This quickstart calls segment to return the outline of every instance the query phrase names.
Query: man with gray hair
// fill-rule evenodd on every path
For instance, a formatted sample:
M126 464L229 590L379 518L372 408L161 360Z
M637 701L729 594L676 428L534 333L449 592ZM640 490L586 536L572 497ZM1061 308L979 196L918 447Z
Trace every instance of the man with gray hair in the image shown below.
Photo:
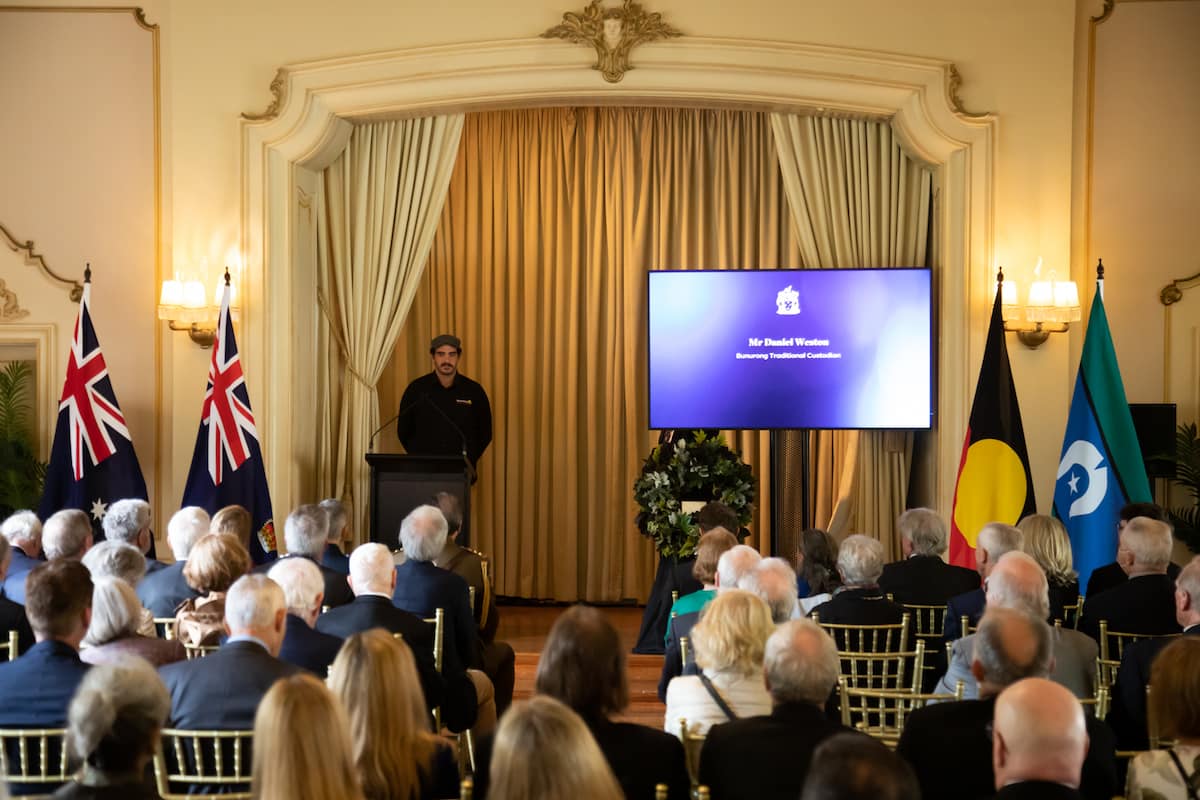
M321 572L316 565L304 558L287 558L278 560L270 569L267 576L280 585L284 592L287 608L286 631L279 659L312 672L323 679L343 643L340 638L317 631L314 627L321 612L324 594L324 582Z
M1079 630L1098 640L1100 620L1107 620L1109 630L1148 635L1174 634L1180 631L1175 612L1175 586L1167 572L1173 546L1171 527L1165 522L1144 517L1134 517L1120 530L1117 562L1129 577L1125 582L1097 595L1086 598L1079 624Z
M1047 620L1049 616L1048 582L1044 571L1032 557L1024 553L1014 551L1001 556L989 574L986 595L987 610L1006 609L1018 612L1037 620ZM1078 697L1085 698L1094 696L1096 680L1096 660L1098 653L1097 643L1080 632L1067 628L1059 628L1052 631L1051 644L1053 662L1049 670L1049 678L1063 685ZM935 692L946 694L953 693L958 682L964 682L964 698L975 698L979 692L972 666L977 636L973 634L954 641L948 670L938 684Z
M840 545L836 564L843 585L836 590L830 600L817 606L810 614L825 623L860 625L874 625L897 624L903 620L904 608L886 598L878 584L883 568L883 547L879 541L864 535L856 534L847 537Z
M42 539L44 552L48 561L64 559L79 561L93 543L93 530L86 513L77 509L64 509L55 513L48 518L43 525Z
M293 558L303 558L309 560L321 572L324 588L324 604L332 608L350 603L354 598L346 575L321 564L328 536L329 516L325 510L314 504L305 504L297 507L289 514L284 523L284 539L288 554L274 562L269 562L256 567L253 572L266 574L275 563Z
M699 782L710 787L713 797L748 800L793 799L800 794L813 752L825 738L848 729L825 718L824 707L836 685L840 669L839 657L833 639L812 620L800 619L781 624L766 642L763 670L766 686L772 697L772 714L734 720L710 729L701 750Z
M106 540L127 543L137 548L145 557L146 565L145 574L151 574L163 568L167 565L149 556L153 543L153 534L151 530L152 512L149 503L140 499L121 499L111 504L103 519L102 524Z
M796 574L786 560L777 557L763 558L749 573L740 580L737 587L754 593L766 602L771 612L773 622L778 625L800 617Z
M0 536L6 539L11 546L11 561L7 576L0 584L3 588L3 596L18 604L24 604L25 592L25 577L32 569L42 563L39 557L41 553L42 524L35 513L29 510L19 510L7 517L0 526Z
M886 565L879 581L881 590L892 595L895 601L902 604L945 605L951 597L980 588L981 580L978 571L948 564L941 558L947 548L947 527L940 515L928 508L913 508L902 513L897 522L903 559Z
M1017 527L997 522L985 524L978 534L974 553L977 572L985 583L995 565L1005 553L1024 550L1024 535ZM952 641L963 636L961 617L966 616L970 625L975 625L984 612L985 594L982 585L978 588L955 596L948 601L944 622L945 640Z
M912 765L918 777L925 800L980 800L994 796L995 786L992 765L992 743L988 734L994 715L997 695L1008 686L1030 677L1046 678L1053 664L1054 638L1049 624L1017 609L989 606L974 637L971 670L979 686L978 699L942 703L918 709L908 717L896 751ZM1115 769L1115 746L1113 734L1103 722L1089 716L1087 724L1092 743L1084 768L1084 796L1109 798L1119 793ZM1000 564L1009 565L1012 554L1001 559ZM988 583L1002 570L998 565Z
M349 521L349 509L343 501L335 498L328 498L321 501L319 505L326 513L328 518L328 527L327 540L321 559L321 565L345 575L349 575L349 556L345 554L341 548L341 543L345 540Z
M296 673L299 668L278 659L286 628L287 608L283 588L263 574L250 574L239 578L227 592L225 607L225 627L229 637L219 650L203 658L182 661L162 667L159 672L171 696L170 726L191 730L248 730L253 728L255 714L260 701L276 680Z
M145 577L135 588L142 605L156 617L173 617L179 605L185 601L199 596L197 592L189 586L183 576L183 569L193 546L209 529L210 517L204 509L194 506L187 506L172 514L167 526L167 540L174 556L175 562Z

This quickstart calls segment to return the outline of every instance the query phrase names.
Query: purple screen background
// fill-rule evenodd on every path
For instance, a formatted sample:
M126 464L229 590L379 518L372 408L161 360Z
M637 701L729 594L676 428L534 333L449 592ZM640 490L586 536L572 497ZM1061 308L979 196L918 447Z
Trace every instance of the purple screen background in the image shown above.
M927 269L652 271L649 275L649 423L651 428L874 428L923 429L931 426L932 395L930 273ZM777 297L789 285L798 294L799 314L778 314ZM802 340L828 340L828 345L804 344ZM793 343L769 345L766 341L793 339ZM803 354L805 358L780 358L780 354ZM759 346L749 342L753 336L764 341ZM762 361L762 353L777 355Z

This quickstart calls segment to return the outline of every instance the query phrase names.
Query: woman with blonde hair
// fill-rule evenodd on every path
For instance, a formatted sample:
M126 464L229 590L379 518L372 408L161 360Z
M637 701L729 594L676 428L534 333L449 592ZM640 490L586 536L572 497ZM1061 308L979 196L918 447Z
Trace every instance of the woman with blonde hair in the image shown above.
M376 628L350 636L343 645L330 670L330 685L349 713L353 756L367 800L418 800L424 798L457 797L459 792L457 764L453 748L430 731L430 722L413 655L408 646L383 629Z
M1142 752L1132 760L1128 771L1126 796L1131 800L1153 800L1157 798L1188 798L1197 796L1200 783L1200 638L1185 634L1164 648L1154 660L1151 670L1149 698L1152 727L1159 736L1175 742L1173 747Z
M200 538L190 552L183 570L183 576L189 587L201 596L183 602L176 613L176 636L186 646L217 645L224 630L225 595L236 580L248 573L251 565L249 553L241 543L229 536L210 533Z
M607 762L582 719L562 702L545 695L538 695L527 701L513 705L502 718L495 738L490 767L488 797L493 800L623 800L623 794Z
M1079 577L1072 567L1073 558L1070 540L1065 528L1059 520L1049 515L1034 514L1021 519L1017 526L1024 536L1024 549L1042 568L1048 580L1050 608L1050 619L1064 621L1064 606L1075 605L1079 599Z
M757 596L745 590L725 590L708 605L700 621L692 630L691 642L701 674L675 677L667 687L665 731L681 737L680 721L686 719L690 733L705 734L712 725L739 718L771 713L772 705L763 676L763 661L766 642L775 629L768 606Z
M363 796L352 756L348 721L343 707L322 682L310 674L302 673L277 681L265 695L256 713L253 732L252 795L258 800L362 800Z

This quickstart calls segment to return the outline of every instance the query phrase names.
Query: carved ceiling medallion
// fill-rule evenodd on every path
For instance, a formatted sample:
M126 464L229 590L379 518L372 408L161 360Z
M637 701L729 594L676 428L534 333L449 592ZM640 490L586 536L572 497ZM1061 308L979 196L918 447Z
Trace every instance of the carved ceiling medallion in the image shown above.
M660 13L647 13L641 4L628 0L619 8L604 8L599 0L592 0L581 13L564 12L562 22L542 33L541 38L556 38L593 47L597 54L597 62L593 68L599 70L606 81L616 83L622 79L625 72L633 68L629 62L630 53L634 47L644 43L682 36L682 32L665 23Z

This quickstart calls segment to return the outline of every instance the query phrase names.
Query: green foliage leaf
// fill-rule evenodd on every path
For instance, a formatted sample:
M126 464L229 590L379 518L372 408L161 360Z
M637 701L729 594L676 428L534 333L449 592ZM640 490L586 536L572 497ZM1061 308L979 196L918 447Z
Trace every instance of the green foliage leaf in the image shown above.
M1192 505L1168 509L1168 515L1175 529L1176 538L1183 541L1193 553L1200 552L1200 436L1196 423L1189 423L1178 426L1176 435L1175 472L1174 484L1186 490Z
M41 495L47 465L36 458L32 426L32 392L33 371L29 362L13 361L0 370L0 518L18 509L36 507Z

